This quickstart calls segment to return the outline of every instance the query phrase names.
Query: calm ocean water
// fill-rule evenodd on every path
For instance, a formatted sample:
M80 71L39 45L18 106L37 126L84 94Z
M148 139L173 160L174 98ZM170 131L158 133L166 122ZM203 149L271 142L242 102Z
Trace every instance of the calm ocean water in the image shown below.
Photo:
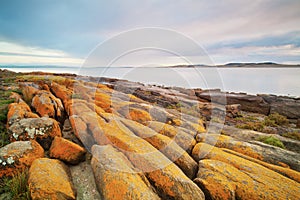
M191 68L120 68L116 67L104 68L85 68L63 67L40 67L36 68L32 67L16 67L7 69L19 72L23 72L40 71L62 73L72 73L89 76L109 77L123 79L150 84L154 84L168 86L176 86L188 88L195 88L210 89L219 88L224 91L237 92L245 92L251 94L270 94L294 96L300 97L300 68L214 68L205 67Z

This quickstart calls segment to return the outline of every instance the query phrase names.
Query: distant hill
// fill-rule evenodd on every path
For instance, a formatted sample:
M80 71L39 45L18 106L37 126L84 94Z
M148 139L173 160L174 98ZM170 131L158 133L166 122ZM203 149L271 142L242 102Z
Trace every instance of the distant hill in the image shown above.
M272 68L293 67L300 67L300 64L293 65L281 64L276 63L272 62L262 62L260 63L229 63L222 65L213 65L215 66L209 65L198 64L196 65L182 65L168 66L168 68L181 68L198 67L212 67L229 68L243 68L241 67L250 68L257 68L255 67L264 68Z

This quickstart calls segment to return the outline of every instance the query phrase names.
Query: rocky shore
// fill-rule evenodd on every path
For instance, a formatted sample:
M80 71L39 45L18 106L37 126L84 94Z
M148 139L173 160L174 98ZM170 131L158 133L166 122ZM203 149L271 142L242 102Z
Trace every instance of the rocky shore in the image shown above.
M29 170L27 182L30 199L215 199L300 199L300 99L270 95L248 95L244 93L228 93L217 90L185 89L184 88L155 86L115 79L77 76L73 74L29 73L17 73L1 70L1 90L3 98L2 112L7 108L6 118L1 119L6 128L0 150L0 178L13 177L20 172ZM0 199L12 198L7 191L0 195Z

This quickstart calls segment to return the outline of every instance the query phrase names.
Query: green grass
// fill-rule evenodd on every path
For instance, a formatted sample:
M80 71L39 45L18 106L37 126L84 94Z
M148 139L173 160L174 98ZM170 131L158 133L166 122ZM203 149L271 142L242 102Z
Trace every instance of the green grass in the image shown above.
M0 180L0 194L4 193L8 194L5 196L10 196L5 199L24 200L30 200L30 194L28 184L27 182L28 178L28 170L23 171L25 172L19 172L12 177L6 177Z
M262 136L258 138L258 141L260 141L266 144L267 144L278 147L285 149L285 147L283 143L277 138L272 136Z

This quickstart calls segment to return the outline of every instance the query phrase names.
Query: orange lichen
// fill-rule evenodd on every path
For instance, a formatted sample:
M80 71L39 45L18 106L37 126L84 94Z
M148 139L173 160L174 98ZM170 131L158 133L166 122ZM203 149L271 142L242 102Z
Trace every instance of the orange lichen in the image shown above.
M73 164L77 164L84 159L85 154L86 152L84 148L76 144L61 137L55 137L50 148L50 157L52 158L56 158L69 163Z
M300 184L269 169L259 164L231 154L227 153L216 147L213 147L207 144L203 143L198 143L195 147L193 151L193 157L197 160L202 157L203 158L215 160L222 161L217 163L211 163L209 168L215 172L220 173L224 175L237 185L237 189L235 190L236 198L243 199L290 199L295 199L299 194ZM201 176L201 173L197 174Z
M129 108L129 112L125 117L128 119L130 119L134 121L138 121L137 122L146 124L146 122L151 121L151 117L149 113L143 110L135 108Z
M29 173L29 177L28 181L30 192L31 197L33 200L42 199L75 199L75 195L69 174L67 166L62 163L61 161L57 160L44 158L40 158L35 160L30 168Z
M94 103L98 106L100 107L107 112L112 112L111 107L111 96L107 94L97 92L97 93L94 94L94 99L95 97Z
M14 175L17 171L23 171L27 168L30 167L32 163L35 159L44 157L44 150L36 141L32 140L30 143L31 149L29 149L22 153L21 154L20 149L8 149L7 156L13 158L14 163L12 165L0 166L0 177L6 176L10 176Z

